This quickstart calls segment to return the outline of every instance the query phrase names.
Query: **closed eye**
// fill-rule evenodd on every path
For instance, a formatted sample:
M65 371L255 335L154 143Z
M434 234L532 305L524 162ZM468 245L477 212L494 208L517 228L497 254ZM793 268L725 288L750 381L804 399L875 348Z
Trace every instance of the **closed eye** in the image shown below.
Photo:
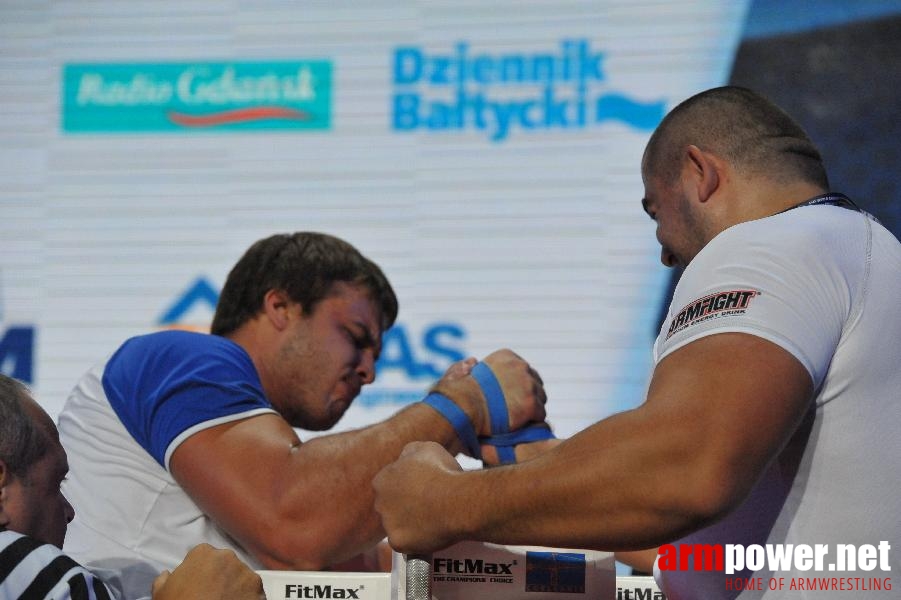
M642 198L642 208L652 221L656 221L656 213L651 209L650 202L647 198Z
M358 335L348 328L343 328L348 338L354 346L356 348L359 350L365 349L365 341L362 336Z
M378 360L380 353L380 339L373 336L372 332L363 323L354 323L354 326L359 328L360 333L355 333L352 328L344 327L358 351L359 350L373 349L374 360Z

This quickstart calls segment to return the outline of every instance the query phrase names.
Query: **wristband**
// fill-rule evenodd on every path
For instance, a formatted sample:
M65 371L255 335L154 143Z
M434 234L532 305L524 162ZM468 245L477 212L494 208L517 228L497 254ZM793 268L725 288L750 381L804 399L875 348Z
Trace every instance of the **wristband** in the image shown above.
M480 362L473 367L471 374L478 384L484 395L490 418L492 436L506 434L509 430L509 424L508 411L503 390L494 373L486 363Z
M481 454L478 438L471 421L464 411L451 400L442 394L433 391L424 398L422 402L434 409L446 419L454 428L459 438L466 447L473 458L481 459Z

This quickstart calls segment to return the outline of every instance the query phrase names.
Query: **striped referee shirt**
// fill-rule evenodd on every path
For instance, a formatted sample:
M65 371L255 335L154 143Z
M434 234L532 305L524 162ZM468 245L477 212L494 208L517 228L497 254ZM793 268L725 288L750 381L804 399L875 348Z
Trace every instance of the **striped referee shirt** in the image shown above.
M0 600L114 600L115 596L110 592L101 580L51 544L44 544L15 532L0 530Z

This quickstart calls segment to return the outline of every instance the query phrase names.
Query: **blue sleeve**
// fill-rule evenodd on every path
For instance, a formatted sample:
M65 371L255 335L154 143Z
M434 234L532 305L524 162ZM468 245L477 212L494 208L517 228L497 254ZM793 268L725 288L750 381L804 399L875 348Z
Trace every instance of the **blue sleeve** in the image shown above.
M159 464L165 467L165 455L168 447L182 432L198 424L249 412L271 409L249 355L237 344L219 336L179 331L166 331L133 338L125 342L107 363L103 373L102 384L109 403L129 433Z

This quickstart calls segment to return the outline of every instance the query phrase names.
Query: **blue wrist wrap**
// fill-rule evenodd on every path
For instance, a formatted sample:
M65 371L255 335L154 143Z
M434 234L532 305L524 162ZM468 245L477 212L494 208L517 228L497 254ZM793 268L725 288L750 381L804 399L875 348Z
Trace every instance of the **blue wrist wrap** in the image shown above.
M460 439L466 447L470 455L477 459L481 458L480 446L477 435L469 418L463 410L447 397L437 392L432 392L425 397L422 402L430 406L440 414L452 425Z

